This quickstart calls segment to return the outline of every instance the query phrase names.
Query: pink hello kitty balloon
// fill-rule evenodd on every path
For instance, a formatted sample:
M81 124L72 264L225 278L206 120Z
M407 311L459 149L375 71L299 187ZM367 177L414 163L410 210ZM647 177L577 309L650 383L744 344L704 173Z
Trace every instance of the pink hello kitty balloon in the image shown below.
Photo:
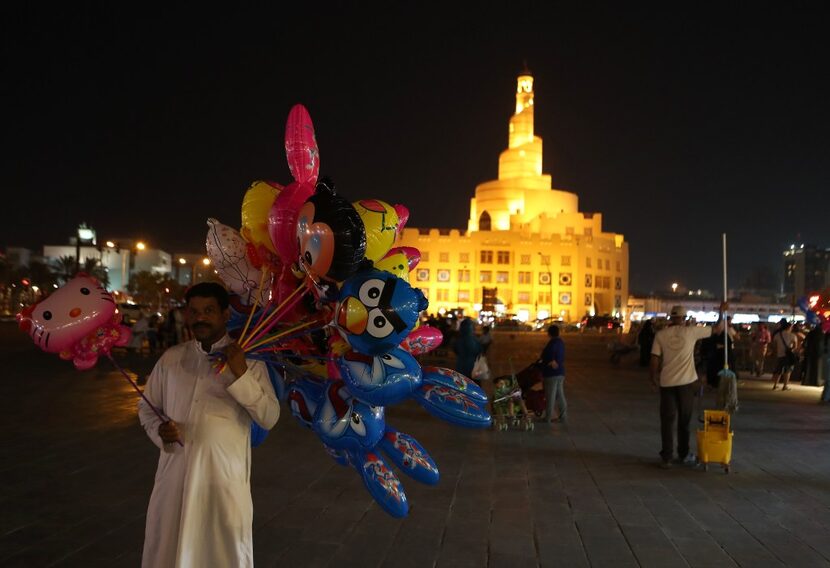
M124 346L130 341L131 329L120 324L121 316L117 313L114 299L96 279L84 273L80 274L42 301L26 308L17 317L20 329L28 333L39 348L50 353L58 353L62 359L72 360L77 369L84 370L94 366L99 356L108 354L114 346Z

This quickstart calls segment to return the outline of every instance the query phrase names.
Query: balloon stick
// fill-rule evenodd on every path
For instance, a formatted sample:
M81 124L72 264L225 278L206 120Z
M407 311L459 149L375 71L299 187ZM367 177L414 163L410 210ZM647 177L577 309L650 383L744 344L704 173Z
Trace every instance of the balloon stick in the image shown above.
M171 420L162 414L146 397L139 387L135 383L124 370L115 360L110 353L106 353L107 356L112 363L120 372L146 403L163 422L167 422ZM183 447L183 442L177 438L176 442Z

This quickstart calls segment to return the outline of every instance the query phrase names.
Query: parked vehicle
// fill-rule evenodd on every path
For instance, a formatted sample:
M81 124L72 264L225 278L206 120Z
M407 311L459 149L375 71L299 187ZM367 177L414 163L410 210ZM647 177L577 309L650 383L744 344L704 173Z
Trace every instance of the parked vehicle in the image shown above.
M622 324L619 319L609 315L604 315L600 316L587 316L582 319L580 326L582 330L589 330L594 329L601 332L604 331L614 331L621 328Z
M501 331L529 331L534 330L532 326L517 319L498 319L494 324L494 329Z
M118 310L122 316L122 322L125 325L132 326L140 317L142 313L149 316L152 311L151 306L144 304L120 303L118 306Z

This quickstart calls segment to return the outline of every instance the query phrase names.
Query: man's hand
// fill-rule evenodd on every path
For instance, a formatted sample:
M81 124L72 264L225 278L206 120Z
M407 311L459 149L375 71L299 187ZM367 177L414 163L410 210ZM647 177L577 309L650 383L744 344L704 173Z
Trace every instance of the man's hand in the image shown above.
M660 380L653 376L650 377L651 390L654 392L658 392L660 386L659 381Z
M724 301L720 304L719 312L722 313L728 310L729 304L728 306L728 302Z
M173 420L170 420L161 424L158 429L158 433L162 440L166 444L175 443L180 441L180 434L177 425Z
M245 353L241 347L235 342L231 342L225 349L225 354L227 358L227 363L231 371L237 379L243 375L248 369L248 368L245 358Z

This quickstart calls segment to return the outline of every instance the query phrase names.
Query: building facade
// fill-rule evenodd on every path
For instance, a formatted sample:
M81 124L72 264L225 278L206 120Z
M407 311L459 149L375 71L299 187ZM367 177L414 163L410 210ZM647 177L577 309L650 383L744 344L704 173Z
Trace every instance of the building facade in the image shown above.
M822 290L830 284L830 249L802 244L800 246L792 245L783 254L784 267L783 293L789 296L797 298L808 295L813 292Z
M534 101L533 78L528 71L518 76L515 112L509 122L508 146L499 157L498 179L479 184L471 201L467 229L405 228L399 240L399 246L413 246L421 251L421 260L411 276L412 283L421 288L430 300L430 312L462 308L466 315L486 315L490 312L514 315L522 321L552 317L574 322L587 313L626 316L629 285L629 250L622 234L603 231L601 213L579 212L577 194L553 188L551 176L543 173L542 139L534 134Z

